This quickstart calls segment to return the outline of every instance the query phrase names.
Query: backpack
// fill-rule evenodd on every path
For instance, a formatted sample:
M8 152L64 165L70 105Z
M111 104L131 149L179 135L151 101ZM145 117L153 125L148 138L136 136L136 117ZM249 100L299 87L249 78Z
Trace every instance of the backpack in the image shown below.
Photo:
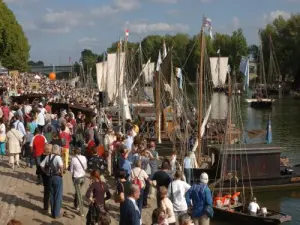
M138 178L142 170L143 169L141 169L137 177L134 173L133 171L134 177L132 183L133 184L137 185L141 190L143 185L143 184L141 180Z
M57 169L54 164L53 162L54 158L58 155L54 155L51 159L51 155L50 154L48 160L45 164L44 170L47 177L48 176L50 177L55 175L56 173L57 175Z

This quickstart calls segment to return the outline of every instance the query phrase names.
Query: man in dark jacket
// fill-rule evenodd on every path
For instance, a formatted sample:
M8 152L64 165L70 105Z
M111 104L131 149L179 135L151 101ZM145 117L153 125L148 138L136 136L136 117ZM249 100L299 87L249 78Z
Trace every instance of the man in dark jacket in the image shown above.
M120 208L120 220L119 225L141 225L142 223L141 214L138 207L136 203L136 200L138 200L140 196L140 188L136 185L132 184L129 192L129 196L125 199L125 201L121 203Z

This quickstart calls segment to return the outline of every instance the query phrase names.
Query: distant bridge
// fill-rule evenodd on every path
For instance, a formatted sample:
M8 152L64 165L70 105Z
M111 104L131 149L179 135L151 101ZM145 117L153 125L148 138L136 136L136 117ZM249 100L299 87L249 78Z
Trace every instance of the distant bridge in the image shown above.
M54 66L56 67L50 66L32 66L30 67L30 71L33 73L38 73L49 74L51 71L52 73L54 68L55 72L56 73L62 73L66 72L70 73L72 69L72 66L70 65L61 65L59 66Z

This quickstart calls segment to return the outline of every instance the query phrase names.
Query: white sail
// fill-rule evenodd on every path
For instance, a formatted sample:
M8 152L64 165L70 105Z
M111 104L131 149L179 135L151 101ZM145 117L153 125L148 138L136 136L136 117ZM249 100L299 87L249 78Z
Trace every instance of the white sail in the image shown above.
M216 119L220 120L221 119L225 119L227 118L228 110L228 97L223 93L213 93L212 98L211 105L212 103L211 118L212 119Z
M123 112L122 117L123 115L125 120L129 119L132 120L131 114L130 111L129 104L127 96L126 91L124 91L124 95L125 95L123 99L123 105L122 109L123 107Z
M115 103L119 95L120 90L122 93L123 84L124 84L125 62L125 53L121 53L120 52L119 57L117 53L107 54L107 60L106 62L98 63L96 64L97 74L97 82L99 91L106 91L107 93L108 98L108 102Z
M151 62L153 63L145 64L143 64L143 68L145 67L144 71L145 83L146 84L152 84L153 80L153 73L155 69L155 63Z
M154 100L153 87L151 86L145 86L144 89L145 94L147 99L151 101L152 102L154 102Z
M214 87L223 86L225 85L227 73L228 73L228 57L210 57L210 64L211 70L212 80Z
M101 63L97 63L96 66L97 82L99 92L100 91L106 91L106 82L107 66L107 62L99 62Z

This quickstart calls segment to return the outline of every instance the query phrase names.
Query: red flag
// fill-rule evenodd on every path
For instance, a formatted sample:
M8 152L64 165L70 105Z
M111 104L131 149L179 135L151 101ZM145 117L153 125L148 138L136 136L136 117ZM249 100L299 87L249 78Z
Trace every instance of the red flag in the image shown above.
M128 40L129 34L129 30L127 29L125 29L125 36L126 42Z

